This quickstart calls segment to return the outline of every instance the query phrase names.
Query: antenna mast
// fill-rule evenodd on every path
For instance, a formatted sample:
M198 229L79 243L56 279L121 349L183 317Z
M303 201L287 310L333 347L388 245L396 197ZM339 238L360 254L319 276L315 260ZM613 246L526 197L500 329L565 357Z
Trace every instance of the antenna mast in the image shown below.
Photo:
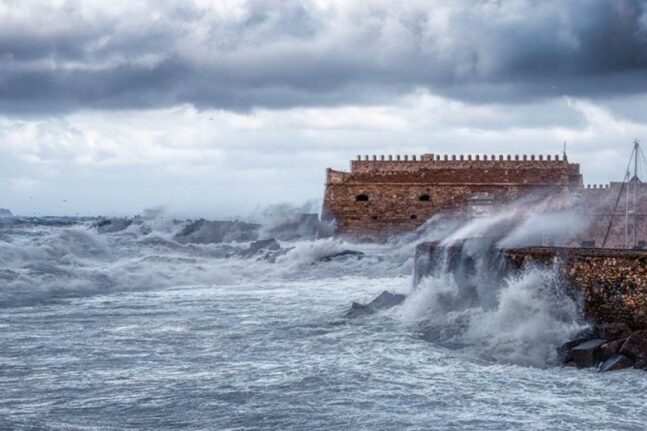
M638 156L640 149L638 140L636 139L634 142L634 175L633 179L634 183L633 194L632 217L632 248L636 248L636 223L637 201L637 190L639 178L638 177Z

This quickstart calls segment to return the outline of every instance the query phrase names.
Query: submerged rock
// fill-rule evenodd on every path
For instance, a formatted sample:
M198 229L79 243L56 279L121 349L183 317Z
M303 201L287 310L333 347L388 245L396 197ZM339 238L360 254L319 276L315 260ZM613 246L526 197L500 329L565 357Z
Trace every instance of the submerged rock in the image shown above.
M133 223L133 219L123 218L103 218L92 224L92 227L96 228L98 233L104 234L107 233L113 233L122 231L129 227Z
M350 318L374 313L381 309L388 309L400 304L406 299L406 296L402 294L394 294L384 290L380 295L367 304L362 304L357 302L353 302L349 311L344 316Z
M618 370L628 368L634 366L634 361L626 356L620 354L616 354L611 357L605 361L600 365L599 372L606 372Z
M384 309L393 307L402 303L406 298L406 296L402 294L394 294L384 290L381 294L369 303L367 305L370 307L377 309Z
M581 367L591 367L596 365L599 360L599 348L608 341L607 340L601 339L594 339L582 343L572 348L571 352L573 360Z
M350 308L345 315L345 317L352 318L372 314L376 312L376 310L368 305L359 303L357 302L353 302Z
M318 258L320 262L329 262L334 260L338 260L342 261L354 257L358 260L361 260L365 255L363 252L351 250L343 250L343 251Z

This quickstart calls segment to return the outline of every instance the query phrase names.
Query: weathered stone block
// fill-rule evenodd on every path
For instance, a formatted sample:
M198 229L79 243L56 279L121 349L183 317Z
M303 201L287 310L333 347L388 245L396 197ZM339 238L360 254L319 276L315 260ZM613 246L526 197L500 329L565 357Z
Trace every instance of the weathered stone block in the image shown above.
M600 365L599 372L606 372L618 370L628 368L634 366L634 361L626 356L620 354L616 354L604 362Z
M556 349L558 357L561 363L566 364L573 361L572 350L573 348L589 340L589 337L579 337L563 344Z
M621 339L608 342L600 346L599 357L599 361L605 361L615 355L619 353L620 349L626 340L626 337Z
M350 309L344 316L348 318L353 318L367 315L375 313L375 310L371 307L367 305L356 302L353 302Z
M380 295L370 302L368 305L369 306L376 309L381 309L390 308L400 304L406 299L406 296L402 294L394 294L387 291L383 291Z
M587 341L576 346L571 350L573 359L580 367L588 367L595 366L599 361L599 347L608 341L601 338Z

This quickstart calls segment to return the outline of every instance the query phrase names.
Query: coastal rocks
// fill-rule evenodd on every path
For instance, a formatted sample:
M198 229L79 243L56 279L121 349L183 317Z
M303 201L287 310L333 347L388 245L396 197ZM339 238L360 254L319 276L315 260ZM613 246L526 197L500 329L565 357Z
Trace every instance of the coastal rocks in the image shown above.
M568 364L570 363L575 364L573 361L572 349L582 343L586 342L589 338L576 338L576 339L565 343L557 348L557 352L559 360L564 364Z
M242 250L237 254L244 258L248 258L257 257L257 260L263 260L271 263L275 263L278 257L284 255L293 248L282 248L278 241L273 238L269 239L258 240L251 243L248 248Z
M369 306L376 309L382 309L391 308L402 303L406 298L406 296L402 294L394 294L387 291L383 291L380 295L370 302L368 305Z
M634 359L636 363L636 368L644 368L647 364L647 330L640 330L642 331L637 331L631 334L627 340L620 349L620 353Z
M355 258L360 261L365 255L363 252L351 250L343 250L343 251L336 253L324 256L318 259L320 262L343 261L347 260L350 258Z
M133 219L123 218L102 218L93 223L92 227L96 228L98 233L102 234L109 233L113 233L122 231L129 227L133 223Z
M579 344L571 349L572 360L580 367L590 367L594 366L598 363L599 349L607 341L603 339L594 339Z
M617 354L624 343L628 338L621 338L621 339L608 342L600 346L599 357L600 361L605 361Z
M597 366L600 372L612 371L632 367L639 369L647 369L647 330L632 331L627 325L614 323L612 324L603 324L589 328L577 334L576 339L565 343L557 349L558 357L564 366L591 367Z
M362 304L357 302L353 302L350 309L344 316L348 318L352 318L375 313L376 312L381 309L386 309L394 307L402 303L406 298L406 296L402 294L395 294L384 290L380 295L367 304Z
M366 304L362 304L357 302L353 302L350 308L344 316L348 318L353 318L366 315L372 314L376 312L376 310Z
M611 357L605 361L601 364L598 370L600 372L606 372L618 370L628 368L634 366L634 361L627 357L621 354L616 354Z
M13 217L13 213L8 209L4 208L0 208L0 218L5 218Z

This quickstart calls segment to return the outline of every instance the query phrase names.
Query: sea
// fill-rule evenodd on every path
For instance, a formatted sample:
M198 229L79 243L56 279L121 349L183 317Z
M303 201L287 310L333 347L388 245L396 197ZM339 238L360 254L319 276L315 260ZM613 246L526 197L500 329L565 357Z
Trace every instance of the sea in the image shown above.
M577 302L564 295L550 270L533 269L466 293L450 273L439 271L414 285L414 256L417 243L444 238L458 227L432 220L418 231L383 243L353 242L313 233L308 220L296 218L277 230L276 221L254 223L181 220L156 214L126 219L62 217L9 217L0 219L0 430L635 430L647 430L647 373L631 369L606 373L560 366L555 348L588 325L579 312ZM367 303L384 291L406 295L405 301L394 307L360 315L347 314L353 302Z

